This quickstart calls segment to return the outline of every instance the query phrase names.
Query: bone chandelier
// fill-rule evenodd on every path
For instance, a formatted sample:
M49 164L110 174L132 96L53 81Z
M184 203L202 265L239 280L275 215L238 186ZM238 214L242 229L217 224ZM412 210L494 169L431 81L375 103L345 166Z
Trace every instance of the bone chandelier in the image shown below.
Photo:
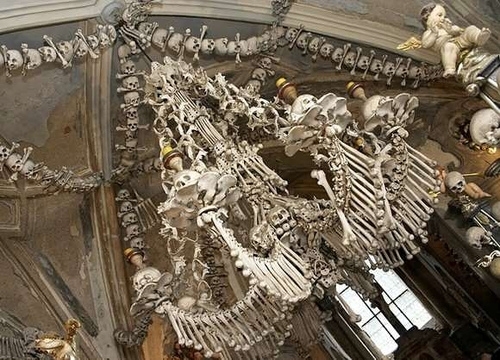
M263 35L245 40L207 39L205 25L199 38L186 31L184 35L145 21L152 3L144 1L128 4L116 32L112 26L100 27L95 35L85 36L79 31L73 41L55 44L48 36L44 39L49 44L36 51L23 46L23 53L2 48L9 75L18 68L27 71L46 62L58 61L68 67L73 59L89 54L96 57L118 37L125 42L118 49L121 73L116 76L123 83L118 89L125 102L121 105L126 123L116 128L125 135L125 145L115 146L123 153L112 179L121 185L132 176L155 170L160 171L166 198L157 208L157 215L151 201L133 197L127 189L121 189L117 195L125 238L130 243L125 255L138 268L132 280L136 295L130 312L137 320L137 326L132 332L116 331L117 341L129 345L137 345L144 339L151 316L156 313L170 323L181 347L193 347L207 358L232 359L268 359L277 354L287 337L304 349L319 339L321 321L328 317L309 300L332 296L342 303L334 288L337 283L346 284L366 298L377 294L369 268L389 269L403 264L403 258L411 259L427 241L426 225L436 198L431 195L441 185L435 163L407 144L405 127L412 123L419 99L404 92L394 97L366 96L359 86L350 83L350 95L364 100L361 118L355 119L347 109L347 99L328 93L319 98L308 94L298 95L295 87L284 79L278 80L279 98L269 101L260 97L259 90L266 78L274 75L271 58L262 56L246 87L238 87L226 81L220 73L211 79L196 63L200 55L235 56L237 63L247 56L263 54L285 45L297 46L315 58L319 55L337 62L339 71L347 65L352 73L362 69L363 80L368 74L386 76L389 86L393 77L414 78L414 86L441 74L430 66L426 72L398 58L395 64L385 55L378 61L373 51L366 57L360 47L353 53L349 44L337 49L320 37L316 38L300 29L284 29L277 24ZM288 195L286 181L265 164L258 152L263 146L245 137L248 129L262 131L282 142L289 157L300 151L309 152L317 168L310 173L326 191L327 199L309 200ZM19 174L59 191L91 191L103 183L99 176L80 179L66 169L54 172L28 159L29 151L23 157L13 151L15 147L0 147L0 157L15 177ZM142 236L158 219L158 213L163 226L161 232L170 255L171 272L163 272L145 263L145 244ZM152 45L175 54L175 58L166 56L163 63L153 62L147 74L136 69L132 57ZM159 138L160 157L138 161L138 132L151 128ZM140 125L138 106L150 106L156 115L153 124ZM243 291L238 291L227 281L230 273ZM192 55L193 65L184 61L184 55ZM355 321L357 316L343 303L345 309Z

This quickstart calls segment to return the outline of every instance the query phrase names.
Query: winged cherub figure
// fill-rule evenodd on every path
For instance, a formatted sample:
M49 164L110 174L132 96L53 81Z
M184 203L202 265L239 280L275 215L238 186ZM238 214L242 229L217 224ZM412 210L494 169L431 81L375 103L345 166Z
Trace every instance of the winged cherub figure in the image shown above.
M443 6L434 3L430 3L423 7L420 14L422 23L426 29L422 35L421 40L413 37L397 47L401 50L409 50L421 48L429 48L440 54L442 64L444 68L443 78L450 77L456 75L457 62L462 51L469 50L484 45L491 35L491 31L486 28L479 29L478 27L471 25L465 28L454 25L446 16L446 11Z
M75 337L77 329L81 327L80 323L74 319L69 319L65 324L66 336L63 338L54 333L45 334L39 339L35 340L35 348L53 357L54 360L78 360L76 352L76 346Z

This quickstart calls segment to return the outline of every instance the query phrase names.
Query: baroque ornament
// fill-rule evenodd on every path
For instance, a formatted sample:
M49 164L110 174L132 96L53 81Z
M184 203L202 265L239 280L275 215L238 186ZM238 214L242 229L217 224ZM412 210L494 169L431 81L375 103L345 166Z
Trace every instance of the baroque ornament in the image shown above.
M208 38L206 25L196 35L189 29L179 32L147 21L153 0L128 2L116 26L100 26L88 37L78 30L73 40L56 42L44 35L45 45L36 51L23 44L22 51L0 46L0 55L7 73L32 70L46 62L59 62L64 68L86 55L96 59L102 50L112 46L118 36L124 41L117 49L120 65L117 91L122 97L123 121L115 128L125 139L115 147L120 153L119 165L113 170L112 182L123 184L132 176L159 171L166 198L158 207L123 187L115 194L119 217L128 246L126 257L137 269L131 281L136 294L130 312L137 322L133 331L116 331L117 342L132 347L144 341L152 315L160 315L170 323L177 337L177 354L185 352L221 359L268 359L277 356L286 339L301 347L311 346L321 335L320 323L329 317L318 309L311 300L335 297L355 322L360 319L335 291L335 284L345 284L367 299L377 294L369 269L392 269L413 258L428 240L426 226L437 200L434 195L444 185L455 195L464 214L477 215L474 199L460 174L449 174L444 179L433 161L406 143L407 127L413 122L419 99L406 92L390 97L378 95L367 97L361 86L351 83L348 88L349 95L363 102L359 118L347 111L348 99L329 93L317 97L310 94L299 94L293 83L278 79L278 97L272 102L259 96L263 84L275 75L273 52L279 47L298 48L303 55L333 61L335 70L348 70L352 76L383 78L389 86L397 79L403 87L411 79L413 87L442 75L441 66L415 65L411 59L393 58L346 43L336 48L324 38L300 28L285 28L279 25L293 1L272 1L277 22L262 34L245 39L237 35L215 39ZM446 77L456 72L466 85L483 86L480 67L492 58L476 49L485 42L489 31L475 28L459 29L446 20L442 7L434 6L424 15L428 29L420 42L413 40L404 47L429 46L441 51ZM310 154L315 166L310 175L325 192L326 198L311 200L289 195L286 182L259 156L260 139L243 136L250 132L261 132L282 142L287 157L303 151ZM18 155L15 145L0 147L0 164L10 170L12 182L20 175L60 191L92 191L103 183L98 175L80 179L67 169L52 171L30 160L31 148ZM213 55L232 58L238 63L253 55L255 66L246 85L239 88L219 74L211 78L199 65L199 58ZM159 222L169 255L170 269L164 273L147 263L145 233ZM36 347L58 359L74 359L74 333L79 324L68 322L68 335L63 339L54 336L36 340ZM147 72L138 70L133 58L151 46L168 53L162 63L153 61ZM160 156L142 159L139 132L152 131L158 137ZM488 235L486 229L471 229L470 244L482 245ZM147 124L139 108L147 106L154 110L154 122ZM455 69L456 61L458 42L470 51ZM488 141L498 142L496 129L486 133L478 127ZM240 292L234 291L230 276L240 284ZM497 124L497 118L488 116L488 123Z

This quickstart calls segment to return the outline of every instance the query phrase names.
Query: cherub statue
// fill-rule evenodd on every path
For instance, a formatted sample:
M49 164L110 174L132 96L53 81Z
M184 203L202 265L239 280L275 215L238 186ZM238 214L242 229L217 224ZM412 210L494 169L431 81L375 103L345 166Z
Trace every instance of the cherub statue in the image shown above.
M423 7L420 14L422 23L426 29L422 35L421 40L413 37L397 47L401 50L409 50L421 48L430 48L440 54L442 64L444 68L443 78L450 77L456 75L456 68L460 53L465 50L469 50L484 45L491 35L491 31L487 28L478 29L478 27L471 25L465 28L465 29L455 25L446 16L446 12L443 6L434 3L430 3Z
M35 348L53 357L54 360L78 360L76 352L76 346L75 337L77 329L81 327L80 323L74 319L69 319L65 324L66 337L62 338L57 333L49 333L42 335L39 339L35 340Z

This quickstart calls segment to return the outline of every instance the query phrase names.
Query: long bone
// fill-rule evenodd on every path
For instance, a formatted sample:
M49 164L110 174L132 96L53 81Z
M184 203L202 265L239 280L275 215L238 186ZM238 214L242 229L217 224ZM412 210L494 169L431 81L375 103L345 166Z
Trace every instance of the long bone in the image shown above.
M212 356L214 351L206 342L204 337L198 328L197 324L196 324L191 316L188 316L186 320L189 324L190 323L199 342L205 351L204 350L204 354L207 358Z
M53 48L57 55L63 66L63 68L66 68L71 65L62 55L59 51L59 50L53 41L52 38L46 35L44 35L43 38L46 43L52 48Z
M396 73L396 71L399 67L401 64L403 60L403 58L398 58L400 57L396 58L396 63L394 68L394 72L388 77L387 82L386 81L387 86L391 86L391 84L392 80Z
M420 185L419 183L418 183L410 177L407 177L407 181L412 184L414 188L425 198L432 203L437 203L438 199L437 198L433 198L428 192L427 189L423 189ZM407 190L407 191L411 191L408 187Z
M347 43L343 45L343 52L342 57L339 63L335 68L335 70L340 71L342 68L342 66L349 50L351 48L351 44L349 43Z
M195 315L191 320L194 326L196 326L195 333L199 332L207 344L211 345L205 348L204 355L209 358L213 356L215 352L216 354L222 349L219 342L216 338L211 335L211 328L207 325L200 319L199 315ZM199 328L201 328L201 332Z
M409 74L410 65L412 61L412 59L411 58L407 58L406 67L407 71L405 76L403 76L403 78L401 82L401 86L404 87L406 86L406 81ZM396 70L397 72L397 69Z
M434 209L431 207L409 187L406 187L405 191L401 195L409 202L414 202L418 203L419 206L414 206L414 209L420 212L424 215L429 215L433 213Z
M278 262L274 261L271 263L267 261L262 262L276 278L277 275L277 280L289 295L288 302L296 302L298 296L300 299L300 294L302 291L301 287L292 280L289 276L290 275L285 273Z
M75 34L75 36L78 38L84 43L88 50L88 52L93 60L99 58L99 56L93 49L88 42L87 39L80 28L79 28Z
M178 342L180 345L184 345L186 341L186 340L183 334L180 330L178 325L176 316L174 316L172 310L174 310L170 307L169 307L166 312L169 319L176 333L178 338Z
M247 304L243 302L236 304L236 307L233 307L245 317L247 322L252 325L256 328L257 334L252 329L251 331L256 343L262 341L263 338L261 334L266 330L262 325L259 319L259 314L253 312L246 306Z
M344 212L340 209L332 189L329 184L326 178L325 173L321 170L313 170L310 175L317 180L318 185L324 187L336 211L340 221L343 228L343 243L346 245L355 240L355 236L352 232L349 224Z
M417 181L421 184L426 186L431 190L435 191L439 191L440 187L439 188L438 180L432 178L432 177L428 176L424 176L415 172L411 166L408 170L408 174L416 183Z
M361 47L357 47L356 52L356 58L352 68L350 72L350 75L355 76L356 74L356 70L357 64L361 55L362 51L362 49Z
M363 74L362 78L364 81L366 77L368 72L370 69L371 64L375 55L376 54L374 50L370 50L370 55L367 66Z
M229 325L229 323L232 323L234 329L237 329L237 333L242 337L241 348L243 351L247 351L250 347L250 345L252 342L249 335L247 334L245 330L234 318L232 313L228 312L224 313L227 314L227 319L224 315L224 318L227 320L226 325Z
M421 227L416 223L414 218L410 215L409 216L409 212L404 212L397 207L393 207L394 212L400 216L402 221L408 226L409 226L413 233L418 234L420 234L422 231ZM399 204L401 204L400 201Z
M190 346L194 343L197 348L197 350L201 350L201 349L202 344L198 343L196 336L195 338L190 338L185 328L189 326L184 319L180 317L180 312L182 312L182 310L178 309L174 309L173 315L177 318L178 322L178 327L184 338L186 346Z
M396 199L396 205L399 205L404 213L410 216L419 228L423 228L426 226L426 222L430 219L430 216L425 210L418 207L416 202L409 200L409 196L404 193L401 197L406 201L402 201L402 199Z
M420 167L418 163L417 164L413 161L410 163L417 166L414 166L408 167L408 171L410 171L417 177L419 177L419 173L422 177L424 177L432 184L436 185L440 185L441 183L442 182L431 175L436 175L436 171L434 169L433 171L429 173L425 168Z
M380 80L379 79L380 74L383 70L384 66L388 56L387 55L383 55L382 57L381 66L381 70L379 72L375 74L374 79L376 81Z
M245 333L249 334L250 342L249 340L249 345L252 346L257 342L260 341L254 330L252 327L253 323L249 318L245 318L244 313L237 307L239 306L233 306L231 309L231 313L234 314L232 318L234 322L239 324L240 327L244 330L245 330Z
M196 340L196 337L188 323L185 318L185 313L180 311L178 313L178 316L182 323L185 324L185 328L186 334L188 337L188 339L186 341L186 346L190 347L191 346L196 342L192 339Z

